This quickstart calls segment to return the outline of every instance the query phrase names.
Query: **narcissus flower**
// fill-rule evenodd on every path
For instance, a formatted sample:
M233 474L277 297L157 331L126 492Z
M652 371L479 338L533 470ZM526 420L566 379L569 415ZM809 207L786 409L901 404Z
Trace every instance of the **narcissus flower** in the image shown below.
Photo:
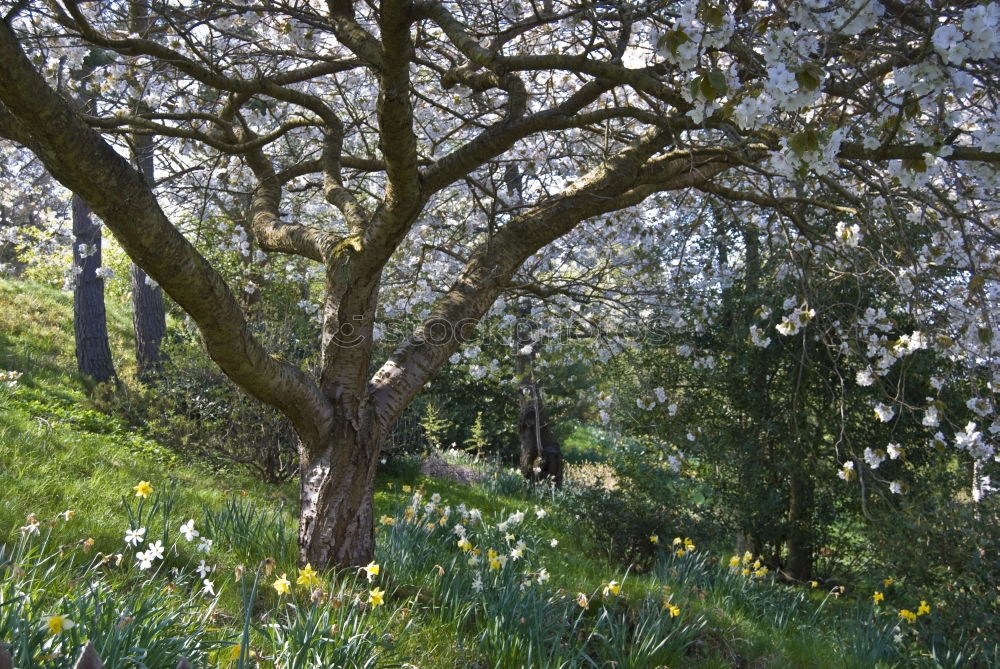
M731 568L735 568L739 566L740 564L740 557L735 555L730 558L729 563L729 567Z
M924 615L930 613L931 608L925 600L921 600L920 605L918 608L916 616Z
M671 618L676 617L680 615L680 610L677 606L672 604L668 604L667 606Z
M395 524L395 518L385 515L380 517L380 522L382 525L391 526Z
M194 520L190 518L187 522L181 525L180 531L187 541L192 542L199 536L199 532L194 527Z
M291 583L287 578L287 574L283 573L272 585L272 586L278 594L290 594L290 587Z
M876 591L873 595L873 601L876 606L885 599L883 592Z
M374 577L378 575L380 570L380 566L374 562L370 562L367 566L362 568L366 573L370 583Z
M621 585L616 581L611 581L606 584L603 590L603 593L606 598L609 594L615 596L619 595L621 589Z
M649 537L651 543L654 544L658 544L659 540L659 536L654 534Z
M62 614L50 616L46 619L46 623L49 633L53 635L57 635L72 628L75 624L69 617Z
M140 481L137 485L133 487L136 496L144 498L148 497L153 491L152 487L148 481Z
M384 593L380 588L377 588L370 590L368 602L373 608L383 604L384 602Z
M136 546L142 542L145 534L145 528L139 528L134 530L130 529L126 531L124 542L127 544Z
M912 623L916 621L917 616L916 614L906 609L904 609L899 611L899 616L908 622Z
M319 579L316 571L311 567L311 563L307 563L306 567L298 570L298 577L296 582L300 585L304 585L310 587L319 583Z

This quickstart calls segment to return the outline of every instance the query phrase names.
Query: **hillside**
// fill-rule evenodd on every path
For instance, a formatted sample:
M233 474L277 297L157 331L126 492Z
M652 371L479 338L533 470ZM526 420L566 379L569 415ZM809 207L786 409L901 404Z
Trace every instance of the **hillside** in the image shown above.
M36 285L0 280L0 369L21 372L17 382L0 388L0 641L8 642L17 667L69 667L89 639L109 667L173 667L183 655L196 666L326 667L330 666L493 667L853 667L937 665L933 658L919 656L895 606L875 606L868 594L845 605L837 588L783 585L751 556L719 555L698 547L698 537L655 537L655 558L646 565L617 564L578 532L579 519L559 504L558 496L526 489L510 471L454 453L441 456L482 473L481 483L471 485L422 476L417 455L388 460L377 481L377 569L316 574L295 566L295 483L269 487L241 472L185 461L121 419L96 410L73 370L71 295ZM113 347L127 368L129 314L108 305ZM125 544L126 531L144 530L139 545Z

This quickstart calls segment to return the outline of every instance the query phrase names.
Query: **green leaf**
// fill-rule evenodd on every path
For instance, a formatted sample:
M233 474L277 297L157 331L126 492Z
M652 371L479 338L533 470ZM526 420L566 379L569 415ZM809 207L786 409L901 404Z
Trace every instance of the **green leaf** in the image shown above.
M796 81L801 89L807 91L812 91L818 89L822 81L822 70L815 63L808 63L801 68L796 74Z
M673 55L677 55L679 47L692 40L683 30L675 29L666 32L660 39L662 46L665 46Z
M706 24L716 28L720 27L723 23L725 18L725 14L722 8L713 4L707 4L702 6L701 17Z
M978 291L982 289L985 284L985 277L981 274L974 274L970 280L968 285L968 289L969 293L973 293Z
M809 129L792 135L789 140L789 147L799 157L808 152L815 151L819 151L820 147L818 134L813 130Z
M728 86L726 78L724 74L721 70L716 69L709 72L708 79L712 87L717 93L717 97L720 97L728 92Z

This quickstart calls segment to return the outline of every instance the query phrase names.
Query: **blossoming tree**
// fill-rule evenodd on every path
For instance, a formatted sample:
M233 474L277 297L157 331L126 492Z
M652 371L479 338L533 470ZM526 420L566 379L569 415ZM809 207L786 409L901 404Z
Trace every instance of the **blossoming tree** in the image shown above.
M825 253L837 271L864 279L864 272L889 272L912 299L947 294L947 301L920 311L930 330L944 318L959 335L938 343L951 353L991 361L1000 343L990 307L996 287L996 189L1000 142L995 79L1000 5L862 0L736 3L697 1L633 3L411 1L254 3L3 2L0 32L0 133L39 156L54 177L87 202L129 254L197 323L211 357L241 388L286 413L301 439L300 560L315 565L366 565L373 552L372 484L380 442L413 397L458 350L469 331L507 291L539 289L567 259L581 264L574 283L614 257L657 244L649 229L674 237L717 235L735 258L748 250L720 218L690 216L714 202L730 203L754 224L759 242L784 244L790 256ZM304 256L322 267L322 365L316 377L268 353L252 335L232 289L178 229L193 214L189 201L153 187L123 155L130 134L157 137L159 160L206 191L248 193L248 239L263 253ZM370 374L378 318L388 312L383 282L414 276L427 304L422 323ZM77 84L62 74L91 54L101 54L95 109L84 114L67 101ZM775 335L798 335L822 306L802 303L791 305ZM891 347L875 343L864 369L877 376L894 363ZM503 198L503 174L521 175L518 202ZM598 249L608 223L618 244Z

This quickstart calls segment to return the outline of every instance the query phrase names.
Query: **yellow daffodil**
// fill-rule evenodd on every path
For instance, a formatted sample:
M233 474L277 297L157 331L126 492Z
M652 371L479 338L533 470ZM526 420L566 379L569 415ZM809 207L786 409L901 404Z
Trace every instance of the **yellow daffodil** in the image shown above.
M919 616L924 615L930 613L931 609L930 605L925 601L921 599L920 605L918 608L916 615Z
M735 555L730 558L729 562L729 566L730 568L734 568L738 567L740 563L740 558Z
M680 545L684 542L683 541L680 537L675 537L673 540L672 544L676 546L676 545Z
M412 487L409 485L403 485L401 490L405 493L409 493L412 492Z
M605 585L603 591L604 596L606 597L610 595L618 596L621 589L621 585L616 581L611 581Z
M46 622L50 635L57 635L72 628L75 624L71 619L64 615L55 615L47 617Z
M658 536L654 534L649 537L651 543L655 545L659 543L659 538Z
M675 550L676 557L683 557L685 554L685 550L682 548Z
M463 537L457 542L457 546L465 552L472 550L472 544L467 538Z
M689 552L693 552L696 548L694 542L688 538L685 538L684 542L685 550Z
M369 581L372 581L374 577L378 575L380 570L380 566L374 562L370 562L367 566L362 568L366 573Z
M491 570L499 570L501 567L501 561L497 558L489 558L489 565Z
M916 621L917 615L907 609L899 610L899 616L908 622L912 623Z
M395 524L395 518L386 515L382 515L380 519L380 524L387 526L391 526Z
M582 593L578 593L576 600L577 603L581 608L586 609L589 607L589 600L586 594Z
M668 604L667 608L669 609L669 613L671 618L676 617L680 615L680 610L677 606L672 604Z
M876 606L885 599L883 592L876 591L873 595L873 601Z
M373 608L383 604L384 602L384 593L380 588L377 588L370 590L368 602Z
M149 482L143 480L133 487L136 496L144 498L148 497L153 491L153 489Z
M887 588L893 584L894 580L890 577L889 577L883 580L883 586Z
M307 563L306 567L298 570L297 584L310 587L319 583L319 579L316 571L311 567L311 563Z
M287 578L287 574L283 573L272 585L272 586L278 594L290 594L290 587L291 583Z
M818 581L813 580L808 583L810 583L810 587L814 589L818 587L819 584Z

